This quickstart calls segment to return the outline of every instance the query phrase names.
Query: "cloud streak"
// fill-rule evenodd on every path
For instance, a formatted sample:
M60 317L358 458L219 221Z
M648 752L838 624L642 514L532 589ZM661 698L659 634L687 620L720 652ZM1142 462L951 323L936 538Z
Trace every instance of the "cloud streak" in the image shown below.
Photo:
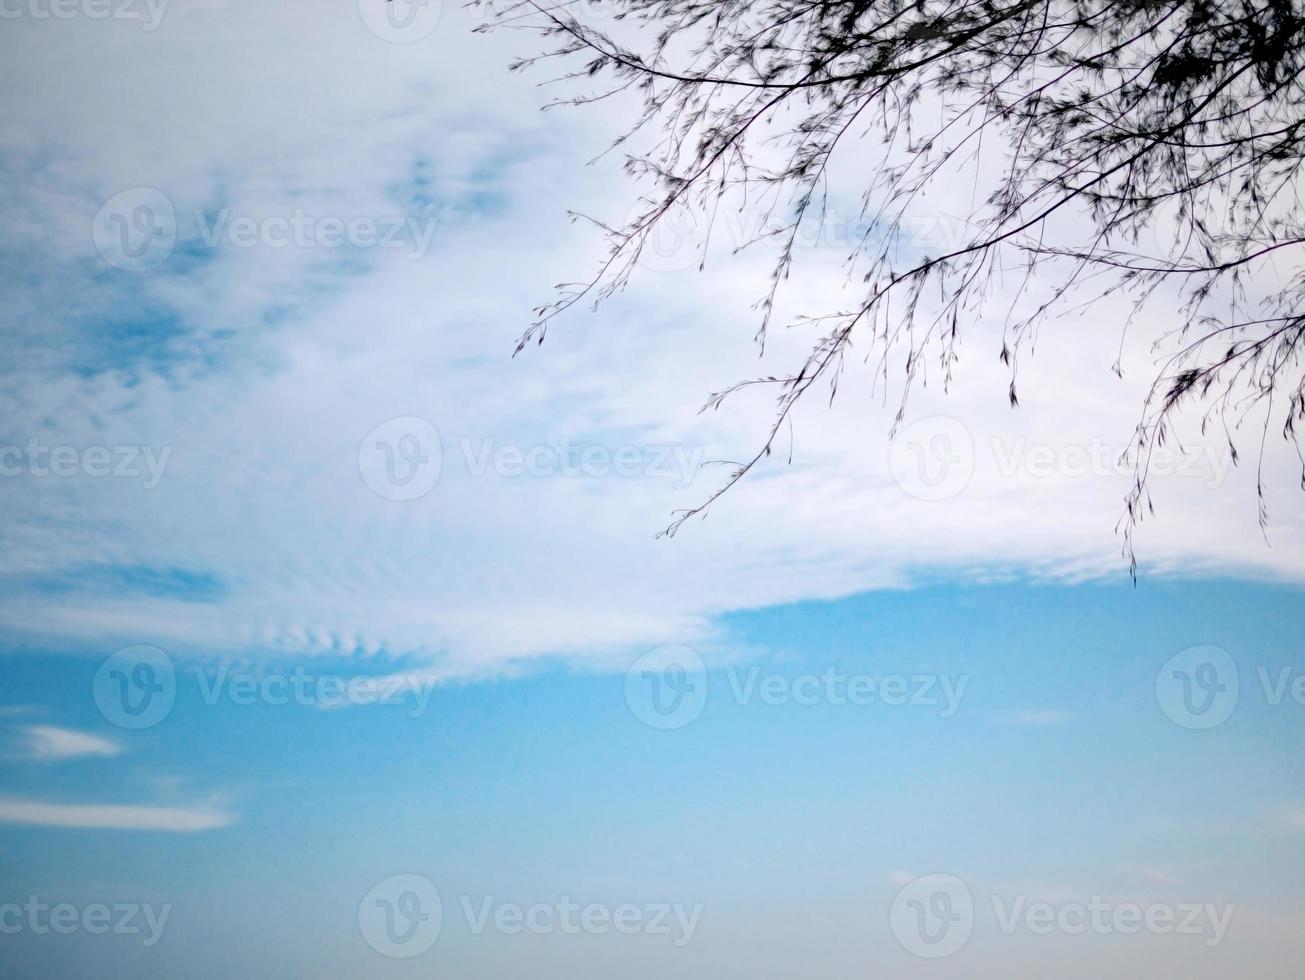
M0 823L57 828L179 833L196 833L230 826L236 820L233 815L221 811L201 808L86 804L60 804L20 798L0 798Z
M52 725L38 724L23 727L22 734L26 738L27 750L31 758L43 761L58 761L91 756L106 757L120 754L123 750L121 745L107 738L75 730Z

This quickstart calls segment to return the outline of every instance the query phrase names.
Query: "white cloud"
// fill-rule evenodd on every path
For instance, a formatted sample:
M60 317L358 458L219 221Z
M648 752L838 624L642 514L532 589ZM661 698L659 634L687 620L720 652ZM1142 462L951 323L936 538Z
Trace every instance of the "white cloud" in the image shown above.
M1121 310L1108 302L1072 322L1045 328L1021 383L1021 410L1007 408L997 325L971 324L952 392L918 391L908 421L945 413L963 419L973 471L956 494L934 502L907 493L911 466L930 465L928 440L891 456L886 438L892 413L868 368L850 362L833 408L816 398L794 416L792 466L787 443L752 478L671 541L653 539L675 510L702 502L726 470L709 465L687 489L656 468L662 448L716 460L746 458L769 420L770 399L748 396L709 416L697 414L706 395L742 378L790 368L812 339L804 330L776 333L761 364L749 342L763 261L713 262L706 274L646 271L597 315L579 312L557 325L543 347L508 357L533 305L594 265L596 241L564 220L568 205L620 217L628 205L617 160L582 167L610 134L612 107L540 116L536 87L503 69L519 39L471 37L467 12L450 6L432 37L412 46L380 43L355 16L326 18L305 1L278 8L238 2L169 9L158 32L145 36L72 21L48 25L39 48L23 38L43 26L23 22L0 43L16 74L42 83L0 92L0 151L15 161L24 219L6 233L44 257L27 279L42 300L14 317L32 329L21 364L41 377L4 395L7 440L173 450L157 488L117 478L5 477L4 573L64 583L0 600L0 627L71 637L98 648L153 641L172 651L386 654L416 659L444 674L508 671L548 655L605 664L628 650L668 643L719 644L717 617L729 611L910 583L916 572L1124 578L1115 527L1130 478L1099 462L1127 444L1151 365L1146 336L1128 347L1123 381L1113 375ZM90 219L108 195L135 185L165 189L181 213L220 206L259 219L302 208L319 215L383 214L428 198L440 218L432 253L419 261L385 249L351 257L311 249L223 248L142 278L104 268L89 238ZM1237 572L1302 580L1305 566L1296 473L1270 461L1271 550L1257 529L1253 468L1225 471L1216 455L1208 468L1162 476L1153 484L1159 516L1138 535L1141 557L1157 573ZM400 415L431 419L443 440L443 471L430 494L404 504L375 495L358 475L358 445L374 426ZM527 453L559 443L636 451L635 475L518 475L474 468L483 446ZM205 599L85 583L85 568L194 569L222 585ZM785 302L795 311L839 306L840 254L809 255ZM177 319L107 353L106 334L157 306ZM336 64L351 80L324 92L317 66ZM85 357L118 370L87 373Z
M0 798L0 822L6 823L48 827L189 833L231 826L235 819L233 815L218 810L149 806L82 804L59 804L19 798Z
M121 745L109 739L88 733L50 725L39 724L26 726L22 729L28 754L33 758L46 761L63 760L88 756L111 756L120 754L123 750Z

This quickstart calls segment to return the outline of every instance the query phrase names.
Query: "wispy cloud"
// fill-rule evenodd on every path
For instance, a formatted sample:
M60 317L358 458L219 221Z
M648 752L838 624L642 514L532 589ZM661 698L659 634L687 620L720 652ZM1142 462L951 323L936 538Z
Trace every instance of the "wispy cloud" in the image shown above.
M107 738L80 731L52 725L38 724L23 727L21 731L28 756L37 760L54 761L90 756L112 756L120 754L123 750L121 745Z
M165 21L158 34L187 52L188 70L162 88L138 35L107 36L85 18L62 24L64 45L34 41L43 24L17 20L0 45L18 72L43 80L41 99L0 91L2 204L21 217L0 228L0 254L17 363L42 382L7 385L0 399L11 476L2 482L0 628L128 645L406 658L447 675L517 670L524 661L558 656L598 664L634 648L709 640L722 613L906 584L917 569L979 573L993 565L1074 580L1123 573L1114 527L1130 478L1112 462L1131 437L1148 370L1115 377L1117 311L1101 303L1079 329L1043 337L1036 371L1021 379L1022 413L1005 406L1000 323L974 325L973 350L946 397L933 388L914 395L903 431L890 450L891 418L864 374L848 377L833 408L813 403L793 415L794 453L777 452L749 483L671 541L654 539L676 509L701 503L725 473L696 461L747 458L770 409L744 400L719 413L698 414L706 395L742 378L793 371L810 338L777 331L760 366L739 332L714 328L748 313L774 256L719 256L700 277L692 240L684 264L651 262L599 315L561 320L543 347L512 363L513 342L555 282L591 268L597 237L564 220L567 205L618 222L631 196L619 166L580 166L611 134L609 110L541 117L533 84L461 84L520 53L506 36L462 43L470 24L448 6L432 46L399 58L357 19L312 17L303 1L277 8L238 0ZM1275 527L1272 550L1259 535L1254 475L1199 456L1154 486L1164 518L1144 528L1143 559L1177 570L1241 567L1305 578L1300 526ZM198 228L220 214L264 228L302 216L317 222L401 217L436 230L424 257L399 249L204 242ZM115 195L146 187L166 194L181 228L174 253L158 268L139 274L112 267L95 247L93 220ZM391 500L361 472L368 451L382 475L412 442L388 420L425 417L441 439L426 497ZM842 305L842 248L807 250L777 320ZM312 73L286 75L284 53L261 36L289 30L320 57L351 65L353 85L322 100ZM1298 473L1265 471L1270 513L1288 513ZM242 113L201 113L216 77ZM929 205L946 214L965 213L959 185ZM1150 364L1149 338L1138 338L1125 364ZM1057 713L1034 713L1014 724L1061 724ZM56 449L73 475L50 474ZM952 451L935 459L941 432Z
M193 833L230 826L236 820L233 815L222 811L204 808L82 804L62 804L19 798L0 798L0 822L33 826L68 828Z

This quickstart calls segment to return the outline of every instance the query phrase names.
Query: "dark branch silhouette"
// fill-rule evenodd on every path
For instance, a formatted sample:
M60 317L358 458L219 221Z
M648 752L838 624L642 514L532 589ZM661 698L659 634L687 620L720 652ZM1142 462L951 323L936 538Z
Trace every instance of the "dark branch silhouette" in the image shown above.
M678 514L664 534L705 511L767 455L797 402L817 385L836 386L853 341L866 345L886 382L890 354L906 364L894 427L933 356L947 384L964 324L984 315L995 273L1021 272L1021 285L1003 292L1004 333L999 355L1011 372L1009 401L1017 406L1016 363L1042 323L1084 290L1089 301L1118 293L1132 300L1130 323L1162 294L1168 324L1153 344L1159 365L1127 456L1135 471L1120 526L1134 575L1133 531L1152 507L1146 484L1153 452L1173 439L1174 413L1194 405L1202 428L1220 425L1236 460L1235 432L1248 417L1258 418L1260 520L1267 522L1262 469L1266 436L1277 427L1301 457L1296 425L1305 413L1301 352L1305 339L1305 282L1294 249L1305 242L1305 219L1297 192L1303 154L1302 13L1290 0L1126 0L856 0L612 0L610 29L602 30L547 0L483 0L489 23L539 31L545 48L513 69L556 60L568 66L559 83L570 88L602 86L556 102L573 106L634 92L643 106L613 147L644 138L652 149L627 156L626 171L648 188L634 217L622 227L602 226L611 247L596 276L560 289L519 341L541 343L552 320L577 304L597 304L625 286L658 224L685 208L707 216L707 235L723 202L743 196L766 215L760 239L779 243L777 259L760 302L758 342L764 345L779 289L789 274L799 228L826 210L830 161L850 157L866 176L860 204L864 231L850 248L849 265L866 291L852 308L800 319L822 331L796 372L743 382L710 398L710 408L745 386L768 385L777 390L776 414L763 445L699 506ZM984 141L1000 141L1002 160L959 240L933 257L903 247L905 221L929 181L965 165L975 173ZM1012 313L1035 273L1051 297L1021 319ZM1171 229L1172 237L1143 250L1144 232Z

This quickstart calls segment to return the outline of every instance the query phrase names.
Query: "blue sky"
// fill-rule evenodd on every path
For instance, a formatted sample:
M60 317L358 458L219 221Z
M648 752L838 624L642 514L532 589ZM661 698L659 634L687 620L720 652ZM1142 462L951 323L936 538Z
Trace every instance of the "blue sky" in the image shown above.
M101 895L173 906L162 940L145 950L137 937L7 936L22 975L176 975L368 975L425 976L438 969L486 976L523 962L558 977L640 958L634 975L731 969L777 976L806 966L838 974L873 961L889 975L912 975L919 963L895 944L884 912L902 876L943 871L965 879L977 893L1142 896L1139 900L1230 903L1236 908L1228 936L1213 952L1180 936L1099 947L1088 937L1031 944L1003 935L981 916L972 946L951 963L979 972L1085 956L1116 965L1195 961L1211 974L1263 959L1261 976L1284 975L1295 939L1262 940L1300 910L1304 778L1296 758L1302 704L1271 704L1255 679L1257 667L1300 674L1299 589L1220 581L1172 586L937 585L730 616L730 635L770 654L709 670L710 692L701 715L681 728L661 732L642 724L626 700L622 675L562 670L440 687L416 718L416 703L329 710L307 705L206 703L201 683L181 670L173 710L152 728L127 732L110 724L93 704L94 656L52 657L16 648L6 658L10 758L0 795L97 804L147 796L157 806L201 800L227 817L225 825L196 833L6 826L7 899L88 902ZM692 943L636 937L473 934L458 903L501 902L677 902L703 909ZM356 928L357 902L378 879L416 873L436 883L444 900L444 929L431 951L410 962L377 957ZM805 704L735 696L752 668L788 683L812 674L967 678L954 714L933 703ZM1156 677L1173 652L1196 643L1220 644L1234 656L1243 685L1235 711L1219 728L1200 732L1174 722L1156 701ZM121 749L115 757L21 758L18 733L42 721L105 737Z
M889 433L898 392L873 387L874 367L850 365L837 400L797 411L790 445L674 539L656 538L676 509L699 504L765 431L771 404L745 396L715 414L698 412L711 391L791 365L811 338L777 331L759 359L752 308L772 255L730 252L763 218L743 208L713 238L707 272L697 273L701 227L686 218L650 253L621 295L557 324L541 347L510 356L532 308L595 266L601 244L568 207L620 220L634 197L614 157L592 164L629 107L541 113L550 93L504 68L528 38L476 35L467 10L431 3L408 28L388 23L381 0L266 5L236 0L135 4L142 17L92 17L90 0L55 18L27 0L0 24L0 305L9 353L0 380L0 954L13 977L687 976L1296 976L1305 838L1305 654L1300 645L1305 557L1296 460L1274 447L1263 463L1269 526L1257 526L1256 473L1190 417L1151 479L1157 514L1139 529L1140 584L1132 586L1116 528L1130 476L1118 463L1154 365L1145 329L1120 344L1121 308L1106 302L1042 336L1010 410L999 325L973 324L952 387L916 390L899 433ZM1233 908L1226 934L1076 934L1000 928L1018 902L1073 910L1094 900L1152 908ZM835 306L846 284L839 229L855 225L856 174L832 175L829 231L805 245L776 317ZM917 908L970 897L972 936L948 959L900 934L921 879L948 876ZM512 930L514 912L572 900L604 916L631 905L633 930ZM922 248L967 206L968 180L935 188L906 247ZM95 906L131 906L141 929L96 933L85 917ZM26 910L33 901L70 908L76 928L54 933ZM429 947L393 944L405 920ZM686 700L659 713L650 685Z

